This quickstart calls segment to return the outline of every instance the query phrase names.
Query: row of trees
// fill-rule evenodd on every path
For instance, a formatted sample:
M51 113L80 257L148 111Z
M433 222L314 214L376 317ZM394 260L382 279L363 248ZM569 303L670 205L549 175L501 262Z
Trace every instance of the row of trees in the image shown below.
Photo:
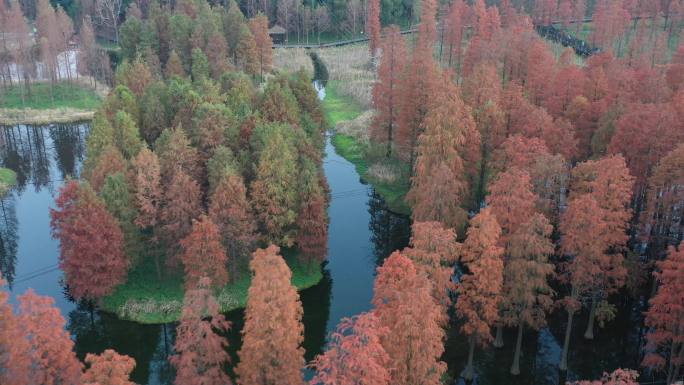
M614 317L618 309L608 301L614 295L638 292L648 280L648 272L660 270L668 248L681 244L684 228L680 219L684 196L681 187L684 165L683 89L679 74L684 43L670 60L667 52L654 46L640 47L629 56L616 58L608 47L581 66L570 49L555 58L548 45L535 34L530 18L507 2L489 8L480 0L470 6L463 1L453 1L437 29L436 1L424 0L417 39L410 51L397 26L387 26L379 43L381 58L373 94L376 116L369 134L374 143L386 146L386 153L410 164L414 170L407 201L413 206L414 238L420 222L435 222L466 236L459 258L466 271L456 289L456 310L472 348L465 376L471 379L473 347L502 344L502 326L518 327L516 351L510 373L518 374L520 342L525 328L536 330L545 325L545 316L557 303L568 312L560 369L565 370L574 317L582 308L589 312L585 338L593 339L596 320L602 325ZM681 332L678 332L679 314L671 318L662 314L662 300L670 306L681 306L677 296L662 294L670 290L659 272L653 283L662 285L651 305L646 321L651 326L644 365L666 370L670 380L680 378ZM593 28L595 35L609 22L601 20L603 2L598 3ZM670 273L683 279L681 265ZM677 261L677 250L670 249L669 258ZM477 250L482 255L468 258L470 250ZM444 284L436 288L443 292L449 290ZM490 326L497 329L496 338L490 332Z
M60 262L72 295L77 298L97 299L112 293L115 287L125 281L129 270L141 265L154 266L158 279L183 267L186 288L193 289L202 277L208 277L216 287L238 278L247 268L250 254L258 245L274 244L296 249L299 264L314 270L327 254L327 187L322 172L324 117L310 79L304 72L272 76L260 91L247 75L233 70L227 52L216 51L215 46L190 38L220 27L210 22L226 15L223 11L213 12L208 5L196 2L197 8L178 8L172 11L159 10L170 18L188 23L187 43L199 44L201 48L190 46L189 58L172 49L163 68L158 67L160 55L156 52L121 63L116 72L117 85L96 115L87 141L88 155L82 173L87 182L69 181L61 189L56 208L51 211L53 234L61 242ZM268 23L262 15L247 22L239 15L237 19L257 35ZM270 68L270 43L259 51L257 59L266 73ZM136 20L143 28L152 28L153 22ZM219 28L212 36L223 38ZM254 44L253 36L248 32L246 39ZM245 62L237 51L237 62ZM172 39L172 45L181 43Z

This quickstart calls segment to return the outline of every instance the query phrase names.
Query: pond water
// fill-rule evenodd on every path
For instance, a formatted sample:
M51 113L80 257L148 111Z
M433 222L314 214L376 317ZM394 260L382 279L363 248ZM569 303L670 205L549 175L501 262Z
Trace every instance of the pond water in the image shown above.
M79 357L111 348L136 359L137 365L132 377L140 385L171 385L174 373L167 360L173 345L175 325L143 325L122 320L74 302L65 293L61 281L62 274L58 267L58 242L50 237L49 210L60 186L66 178L78 176L84 156L88 123L63 125L0 127L0 162L18 173L18 184L0 203L0 269L11 282L12 301L29 287L40 294L52 296L67 321L67 327L73 336ZM328 137L325 148L324 169L331 191L329 242L329 253L323 280L317 285L301 292L304 314L306 356L308 361L323 350L327 335L341 319L370 309L375 269L391 251L405 247L409 237L409 219L388 211L380 197L360 179L353 165L336 153ZM477 349L475 359L476 383L483 385L517 384L554 385L566 381L557 369L566 318L563 310L550 315L550 326L537 333L526 331L521 362L521 376L513 378L508 373L513 354L514 332L507 330L505 334L506 347L499 349ZM593 343L582 339L587 314L577 314L570 350L568 379L593 378L619 367L639 367L643 303L620 302L616 319L598 332ZM450 377L458 378L465 365L467 354L467 341L458 331L458 324L454 322L449 330L444 359L448 364ZM243 311L235 311L226 315L233 325L228 334L231 355L236 359L243 319ZM318 84L319 93L324 96L324 89ZM644 376L642 380L653 380Z

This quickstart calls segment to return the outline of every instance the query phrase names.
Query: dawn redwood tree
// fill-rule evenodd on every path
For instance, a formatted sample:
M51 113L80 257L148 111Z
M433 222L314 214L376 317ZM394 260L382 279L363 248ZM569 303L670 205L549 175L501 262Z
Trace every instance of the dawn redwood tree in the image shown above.
M684 236L684 223L680 219L684 214L684 208L681 204L684 199L684 143L680 145L661 159L649 179L645 208L642 213L643 237L651 243L650 247L654 248L657 256L664 251L668 245L674 246L681 241Z
M255 178L251 184L251 193L252 201L258 221L266 239L271 242L288 246L293 245L296 215L298 175L297 168L297 154L291 139L286 137L285 128L274 130L268 134L264 147L260 153Z
M677 123L677 116L669 104L639 104L631 107L615 122L615 132L608 146L608 154L623 154L632 175L636 177L635 191L637 199L643 194L648 178L657 162L677 145L684 140L684 131Z
M645 349L647 353L641 365L666 372L668 385L681 378L683 364L684 350L684 295L684 243L680 243L677 250L674 246L670 246L666 259L657 263L658 271L654 273L655 277L659 284L656 294L649 301L650 306L646 314L645 325L650 329L646 336L647 343Z
M462 248L461 261L465 263L470 273L463 276L460 284L457 288L458 298L455 309L457 316L465 321L460 330L468 337L469 345L468 360L464 377L468 382L474 377L473 358L476 345L485 346L493 340L490 329L493 324L499 320L499 306L502 300L503 272L503 249L497 245L501 233L501 229L490 209L486 208L473 218Z
M135 175L135 200L138 213L135 223L142 229L152 229L158 224L161 204L163 196L160 183L161 177L159 160L155 153L147 148L143 148L138 154L132 163Z
M373 305L381 326L387 328L387 332L381 338L381 342L390 359L389 366L392 384L407 385L419 383L427 385L441 384L441 378L446 369L446 364L439 360L444 350L443 341L446 336L442 327L445 321L446 314L442 312L443 308L434 301L431 293L432 287L424 273L418 271L411 260L398 252L394 252L378 269L374 287Z
M192 230L192 220L198 217L201 213L201 194L200 189L197 183L181 169L177 168L172 177L169 185L164 194L164 203L160 215L161 230L163 239L168 252L166 263L171 266L177 266L179 254L178 245L180 240L185 238Z
M381 343L380 337L388 330L380 326L380 322L373 312L369 312L349 318L343 318L329 338L328 347L325 353L316 357L311 366L316 369L316 374L310 382L311 385L389 385L391 380L389 370L390 358Z
M421 15L417 41L410 61L406 66L400 86L401 93L399 126L396 135L396 141L402 149L402 156L409 160L412 166L416 156L416 149L419 136L422 131L422 123L432 104L432 99L440 81L440 69L433 56L433 49L436 38L436 0L423 0L421 4Z
M376 143L385 143L387 147L387 157L391 156L396 141L395 132L399 124L400 105L399 104L402 97L400 85L405 68L407 56L407 50L405 40L401 34L398 26L393 25L384 29L384 34L381 44L382 54L378 69L378 81L374 84L372 92L372 102L376 112L375 117L369 131L370 136Z
M513 326L517 326L518 330L514 357L510 372L514 375L520 374L519 362L520 358L523 332L526 326L536 330L546 325L546 312L552 310L554 293L549 284L549 278L554 274L554 265L548 262L548 257L554 253L554 246L550 238L553 227L542 214L537 213L529 217L508 240L506 250L507 260L504 271L503 297L501 306L503 323Z
M29 384L56 385L80 385L82 365L78 360L73 350L74 344L69 334L65 329L65 321L61 314L59 309L55 307L53 298L35 294L31 288L26 293L17 297L19 301L19 313L18 320L22 331L29 344L28 350L30 370L28 374L29 378Z
M617 369L611 373L604 373L600 380L591 381L583 380L585 381L568 382L567 385L640 385L638 380L639 374L637 371L628 369Z
M451 303L450 293L456 288L452 279L455 264L458 258L458 253L460 245L456 240L456 233L451 229L446 229L440 222L415 222L412 226L412 234L410 246L401 252L412 260L416 269L427 276L432 283L432 293L434 301L444 307L445 314Z
M448 67L451 68L455 67L458 74L460 74L463 47L462 49L465 27L464 22L468 9L467 4L462 0L454 0L450 6L446 19L441 22L446 22L446 44L448 48Z
M87 158L84 164L83 176L89 183L93 190L97 192L101 191L107 176L111 174L120 173L125 173L127 168L126 161L119 150L114 146L108 144L99 155Z
M129 376L135 367L136 363L134 359L128 356L119 354L112 349L108 349L98 355L88 353L85 358L85 363L89 365L81 378L82 384L87 385L137 385L130 380Z
M176 338L174 348L176 354L169 358L176 369L175 385L233 385L230 377L225 373L224 367L231 361L227 351L227 340L220 334L226 332L231 325L220 312L219 305L213 296L211 291L212 281L205 277L200 279L196 286L186 291L180 322L176 330Z
M464 159L465 147L473 143L465 143L472 138L479 139L470 111L460 98L456 87L445 80L446 84L437 94L432 96L435 102L422 123L424 132L420 135L411 187L406 199L412 205L414 221L438 221L450 228L459 229L463 227L467 216L464 210L469 197L470 184L467 178L467 169Z
M221 243L221 238L218 227L207 215L201 215L198 220L193 220L192 229L189 235L180 242L183 251L182 258L185 274L185 280L186 290L196 287L203 277L209 278L216 287L223 287L228 281L227 265L229 258L226 254Z
M499 174L489 188L490 194L486 197L486 202L501 228L501 234L498 245L504 248L505 256L509 257L510 239L519 230L522 225L532 217L536 210L537 196L533 193L529 173L516 168L512 168ZM503 325L498 322L494 347L503 347ZM512 292L508 291L503 294L504 297ZM504 272L504 285L507 277ZM508 265L504 262L505 270Z
M314 167L310 167L302 171L302 175L306 175L301 182L303 185L300 194L302 203L297 218L297 230L296 243L300 252L300 261L304 263L310 270L320 265L326 258L328 251L327 245L328 241L328 221L327 208L328 206L324 189L321 185L318 174Z
M490 194L486 197L487 206L491 208L491 213L495 216L498 223L501 227L502 233L498 244L508 250L510 237L518 231L522 225L532 217L536 209L535 205L538 197L534 194L529 173L516 168L511 168L506 171L499 174L494 182L489 188Z
M3 289L6 283L1 277L0 279L0 383L6 384L23 385L29 385L30 365L28 340L24 336L22 326L8 301L9 293Z
M211 219L219 228L221 241L227 253L233 261L229 264L230 275L233 280L237 278L238 265L247 262L255 244L258 238L256 222L252 208L247 198L246 191L242 176L235 173L225 173L210 197L208 212Z
M366 29L366 34L369 38L369 46L371 57L375 57L380 46L380 42L381 24L380 20L381 10L381 0L370 0L367 4L367 15L365 27Z
M76 298L93 300L110 294L114 288L125 280L129 265L129 258L125 255L123 234L116 219L107 210L104 204L95 194L88 184L80 184L75 181L69 181L61 188L56 203L57 209L50 209L52 236L60 241L60 267L64 272L70 293Z
M154 149L159 159L161 175L161 182L163 186L171 186L174 184L172 179L176 177L177 172L179 169L190 178L199 183L201 174L200 165L200 157L197 149L193 147L184 130L179 127L172 130L165 130L155 143Z
M304 383L301 370L305 364L304 351L301 345L303 341L303 326L302 321L303 309L296 288L291 285L291 272L284 260L279 254L279 247L272 245L265 249L258 249L254 252L250 267L254 274L248 293L245 315L245 324L242 331L243 344L239 354L240 360L235 371L238 378L237 383L241 385L258 385L284 383L291 385L300 385Z
M264 14L260 14L249 20L249 28L254 38L256 45L258 62L261 78L263 78L265 72L269 72L271 70L272 62L272 41L268 31L268 19Z

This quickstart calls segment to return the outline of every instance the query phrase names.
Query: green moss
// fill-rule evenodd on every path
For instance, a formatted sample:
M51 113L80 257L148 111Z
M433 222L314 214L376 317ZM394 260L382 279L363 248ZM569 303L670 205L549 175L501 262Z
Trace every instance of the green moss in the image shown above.
M102 299L101 308L105 311L116 314L119 318L146 324L155 324L179 321L184 295L184 282L181 274L167 274L159 281L152 258L146 258L141 265L133 269L129 274L127 282L119 286L113 294ZM216 290L215 294L222 313L245 307L247 298L247 294L251 281L251 277L248 271L242 271L237 280L231 282L223 288ZM316 285L322 278L322 269L316 268L310 270L298 264L293 251L283 251L284 256L292 272L292 283L297 289L302 290Z
M92 88L77 84L63 82L57 83L51 88L49 83L33 83L30 87L30 96L27 90L16 85L0 92L0 108L13 109L19 109L28 108L36 110L41 110L65 108L70 108L86 110L95 110L101 103L101 99ZM23 101L22 94L24 95Z

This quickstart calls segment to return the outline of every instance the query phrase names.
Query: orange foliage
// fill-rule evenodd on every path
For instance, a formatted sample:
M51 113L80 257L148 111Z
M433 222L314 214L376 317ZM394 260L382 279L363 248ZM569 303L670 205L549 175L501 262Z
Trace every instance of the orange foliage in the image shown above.
M235 371L238 377L237 383L243 385L284 383L290 385L301 385L303 382L301 370L305 363L301 345L303 341L302 308L298 293L291 283L291 272L282 257L278 254L279 250L277 246L272 245L265 249L258 249L254 252L250 267L254 273L251 285L248 292L247 305L245 311L245 324L242 331L243 344L239 353L240 361Z
M184 266L185 274L185 285L187 290L196 287L202 278L205 277L209 279L218 287L224 286L228 280L228 274L226 268L228 262L228 258L221 244L221 238L219 232L219 228L205 215L201 215L198 220L193 220L192 229L191 233L185 238L181 240L180 244L183 249L182 261Z
M84 373L81 380L85 385L136 385L128 379L131 372L132 372L136 364L134 359L125 355L120 355L113 350L107 349L101 354L97 355L88 353L85 358L85 361L89 366Z

